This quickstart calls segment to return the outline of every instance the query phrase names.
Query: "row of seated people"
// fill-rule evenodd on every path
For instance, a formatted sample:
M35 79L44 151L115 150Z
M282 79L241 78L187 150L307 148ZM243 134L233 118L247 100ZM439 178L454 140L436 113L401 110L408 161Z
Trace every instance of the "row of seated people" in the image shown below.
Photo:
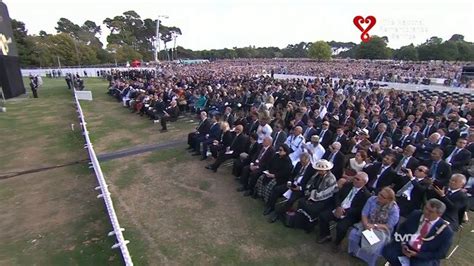
M330 221L336 221L336 236L333 243L335 251L339 250L342 241L349 231L349 252L373 266L382 253L392 263L396 263L393 258L404 256L413 262L435 262L445 257L450 246L453 232L458 230L467 206L468 192L473 193L472 188L464 188L467 182L466 177L459 173L451 174L452 159L467 145L466 140L460 137L456 147L445 157L442 148L436 147L431 154L431 162L415 159L416 146L409 144L396 155L397 150L385 153L380 161L366 162L367 154L364 149L358 148L354 157L346 160L347 154L341 152L342 144L335 139L326 152L319 142L321 136L313 135L307 143L302 135L303 129L298 125L288 134L280 129L284 127L277 123L271 129L265 116L259 120L259 127L254 131L236 121L232 130L227 121L219 122L219 115L208 119L206 112L200 112L201 119L196 130L188 135L189 151L206 160L209 153L216 160L205 167L215 172L227 160L233 160L232 173L241 184L236 190L257 199L262 198L265 203L264 215L268 215L268 222L274 222L280 219L290 226L300 227L310 233L319 222L319 243L330 241ZM391 238L395 226L406 219L400 226L398 234L413 233L413 237L405 242L392 243ZM370 245L361 233L370 228L381 241L377 244ZM425 218L430 220L431 228L443 227L442 231L436 230L426 232ZM434 234L433 242L420 240ZM356 137L369 135L364 130L360 130ZM450 173L446 174L441 169L447 165ZM396 245L398 248L383 249L388 245ZM389 252L395 250L400 251L398 255Z

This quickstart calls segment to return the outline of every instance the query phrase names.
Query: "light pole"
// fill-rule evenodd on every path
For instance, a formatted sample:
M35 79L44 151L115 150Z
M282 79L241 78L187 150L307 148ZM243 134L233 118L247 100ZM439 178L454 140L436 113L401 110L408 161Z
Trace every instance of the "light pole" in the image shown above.
M158 15L157 18L156 36L155 44L154 59L155 62L158 62L158 55L160 51L160 43L159 45L160 39L159 40L160 35L159 31L160 25L160 18L164 18L168 19L169 17L166 15Z

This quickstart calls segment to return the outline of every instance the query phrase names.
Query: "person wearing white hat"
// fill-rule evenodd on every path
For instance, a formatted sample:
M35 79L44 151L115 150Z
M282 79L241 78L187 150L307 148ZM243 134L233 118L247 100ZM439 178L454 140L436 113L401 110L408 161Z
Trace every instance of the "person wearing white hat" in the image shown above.
M335 176L330 172L334 165L328 161L323 159L311 164L316 171L316 172L306 185L305 194L305 198L299 199L297 209L296 224L307 232L311 232L314 226L314 222L321 212L322 211L332 207L333 201L334 203L333 197L336 191L337 183Z

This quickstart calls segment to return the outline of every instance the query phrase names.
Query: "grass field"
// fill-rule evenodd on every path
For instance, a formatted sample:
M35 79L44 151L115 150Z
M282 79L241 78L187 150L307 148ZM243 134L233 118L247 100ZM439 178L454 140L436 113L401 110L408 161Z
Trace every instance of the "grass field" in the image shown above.
M208 162L201 162L184 151L185 145L177 147L108 161L101 163L117 212L126 239L130 240L129 248L135 265L363 265L343 252L336 256L329 251L329 247L316 244L316 234L286 228L279 223L268 224L262 215L263 203L243 196L235 191L237 185L231 176L229 167L222 167L215 174L203 168ZM114 239L104 237L111 229L101 200L96 199L95 178L84 163L49 171L0 180L0 228L0 265L110 265L122 263L119 252L110 249ZM0 128L2 132L0 162L1 172L9 172L57 164L86 158L81 137L78 131L72 132L70 123L77 123L70 92L65 87L64 80L46 80L39 99L28 99L7 103L8 113L0 113ZM106 82L98 79L86 79L86 87L93 92L94 102L81 101L95 149L100 154L146 144L165 143L171 140L184 140L193 125L184 119L172 124L168 133L158 133L159 126L144 118L132 113L106 94ZM460 247L451 260L445 261L444 265L469 265L473 258L472 234L465 228Z
M0 265L73 265L122 264L119 252L109 249L114 243L112 238L106 237L107 232L111 230L102 201L96 198L96 180L86 163L0 180ZM0 113L0 170L1 174L50 166L87 158L83 145L83 139L80 132L71 130L71 123L78 123L70 91L66 90L64 80L46 80L44 88L40 90L38 99L26 98L7 102L7 113Z

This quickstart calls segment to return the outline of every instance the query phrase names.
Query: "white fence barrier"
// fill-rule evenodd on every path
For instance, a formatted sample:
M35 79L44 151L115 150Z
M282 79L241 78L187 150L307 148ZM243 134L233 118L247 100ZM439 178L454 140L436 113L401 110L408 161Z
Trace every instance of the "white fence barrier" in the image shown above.
M113 231L107 235L111 236L115 235L117 243L112 246L112 248L120 248L125 265L129 266L133 265L127 246L129 241L124 239L123 233L124 229L120 227L120 225L115 211L108 187L103 174L98 160L92 144L90 140L87 128L87 124L85 120L81 106L77 97L76 96L76 91L74 88L74 98L77 109L79 116L81 126L86 143L84 147L88 149L89 156L91 161L90 164L91 164L90 168L93 168L99 184L100 185L94 189L102 191L97 197L103 199L113 228Z

